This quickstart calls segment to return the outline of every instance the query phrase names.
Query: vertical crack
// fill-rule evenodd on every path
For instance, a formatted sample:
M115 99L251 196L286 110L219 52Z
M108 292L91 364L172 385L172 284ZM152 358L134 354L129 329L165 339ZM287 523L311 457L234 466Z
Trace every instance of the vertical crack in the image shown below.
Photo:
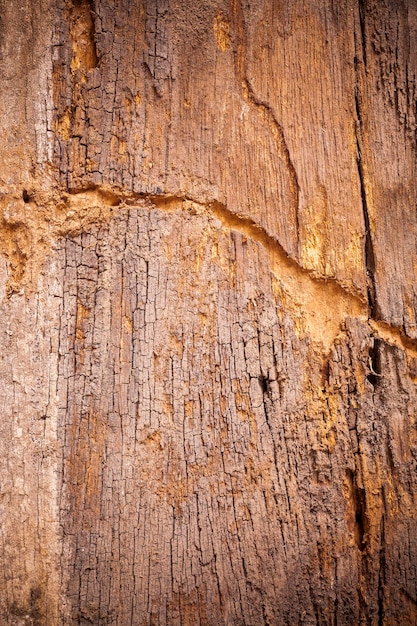
M382 515L381 522L380 552L379 566L378 587L378 626L383 626L384 622L384 582L386 566L385 551L385 533L384 518Z
M375 280L375 259L374 248L372 239L370 221L367 201L363 161L361 151L361 136L362 132L361 123L359 98L356 84L355 102L356 106L357 124L356 140L357 154L357 165L360 185L360 189L365 230L365 255L366 273L367 295L370 316L375 319L377 318L376 287Z
M145 32L147 48L144 52L144 63L152 78L153 87L157 96L161 98L164 94L164 84L170 75L170 68L168 38L166 20L169 8L169 3L164 0L148 0L145 4L145 11L146 15L145 24Z
M360 552L364 552L367 544L367 535L368 525L366 513L366 497L365 490L357 485L358 483L356 474L350 470L347 470L346 477L349 488L348 524L349 530L352 532L355 543Z
M366 68L367 63L366 48L366 39L367 39L366 35L365 14L365 8L366 0L358 0L359 14L360 33L361 37L362 50L362 54L363 62Z
M363 136L363 123L362 108L360 90L360 59L361 57L363 66L366 66L366 40L364 8L364 0L358 0L359 4L360 43L359 45L355 36L355 56L354 61L355 83L355 114L356 118L355 123L356 157L364 222L365 232L365 253L367 296L369 312L370 317L374 319L378 319L378 309L376 293L375 268L375 256L366 190L366 182L364 162L362 154Z
M378 385L382 376L382 361L381 354L383 343L380 339L375 338L372 346L369 351L369 372L367 376L368 381L372 384L374 388Z

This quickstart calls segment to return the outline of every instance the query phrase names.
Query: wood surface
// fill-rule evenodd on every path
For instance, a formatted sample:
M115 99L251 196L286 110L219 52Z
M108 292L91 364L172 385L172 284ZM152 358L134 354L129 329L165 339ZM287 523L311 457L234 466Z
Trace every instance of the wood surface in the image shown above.
M9 626L101 625L122 626L405 626L417 624L417 295L416 134L417 0L0 0L0 411L0 623Z

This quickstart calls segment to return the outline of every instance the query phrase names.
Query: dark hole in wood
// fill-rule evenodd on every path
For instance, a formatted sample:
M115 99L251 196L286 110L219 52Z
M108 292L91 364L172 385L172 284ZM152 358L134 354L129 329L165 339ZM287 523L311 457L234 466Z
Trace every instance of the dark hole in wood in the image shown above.
M382 341L376 338L373 345L369 351L369 372L367 376L368 381L375 387L380 383L381 379L381 355Z
M364 490L359 488L355 487L354 493L355 505L356 539L357 546L362 552L365 548L365 525L366 521L365 516L365 495Z
M264 394L268 392L268 380L267 378L263 376L259 376L259 383Z

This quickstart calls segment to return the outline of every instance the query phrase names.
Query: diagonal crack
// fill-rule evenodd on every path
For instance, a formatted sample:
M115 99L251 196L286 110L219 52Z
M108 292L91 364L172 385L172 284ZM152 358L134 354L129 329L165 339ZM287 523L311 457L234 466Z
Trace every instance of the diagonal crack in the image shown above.
M246 28L241 5L240 0L231 0L231 11L233 16L234 32L236 42L235 49L235 71L236 77L243 99L251 105L263 122L270 130L275 140L279 156L286 168L288 175L288 179L289 187L292 198L294 217L296 221L297 235L297 240L299 240L299 226L298 221L299 199L300 188L297 174L285 137L283 129L270 105L257 96L248 76L247 67L247 39Z
M47 255L60 237L74 236L86 231L94 224L105 224L112 220L118 210L141 207L149 210L156 209L166 212L181 211L196 216L201 215L221 223L221 231L236 232L258 245L267 254L275 292L290 297L292 313L303 319L305 329L314 343L322 345L326 352L330 350L347 317L357 317L368 323L373 334L382 340L398 347L414 358L417 354L417 342L405 336L403 330L371 317L365 294L352 291L351 287L302 267L288 255L283 246L262 227L251 219L232 212L223 204L216 200L202 202L186 195L137 193L104 186L74 189L69 193L63 193L58 190L52 193L23 191L23 197L0 197L0 206L3 215L0 221L0 251L10 263L10 275L7 296L11 296L25 286L28 294L35 289L35 278ZM30 263L30 271L25 273L25 267Z

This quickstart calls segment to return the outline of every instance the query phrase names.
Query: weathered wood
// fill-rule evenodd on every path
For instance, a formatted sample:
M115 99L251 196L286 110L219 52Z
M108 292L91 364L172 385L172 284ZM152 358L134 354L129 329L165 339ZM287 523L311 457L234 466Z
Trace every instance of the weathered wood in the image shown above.
M417 625L417 488L416 181L416 2L318 2L146 0L75 0L1 1L0 124L4 147L0 156L1 409L1 545L0 622L11 626L71 624L154 625Z

